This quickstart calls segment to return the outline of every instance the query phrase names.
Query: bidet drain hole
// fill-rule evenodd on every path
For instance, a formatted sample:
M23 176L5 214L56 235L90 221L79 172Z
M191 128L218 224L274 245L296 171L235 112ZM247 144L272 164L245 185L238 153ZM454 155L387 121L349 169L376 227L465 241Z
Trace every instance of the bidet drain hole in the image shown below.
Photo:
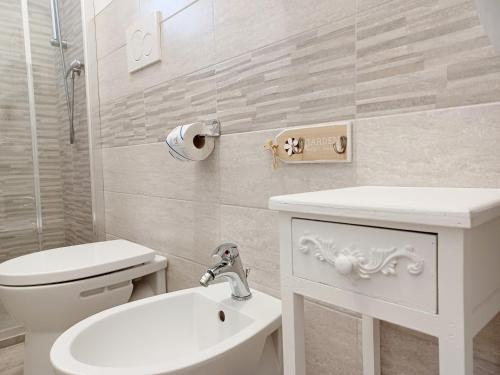
M220 312L219 310L218 317L219 315L219 320L222 322L224 322L226 317L225 318L225 313L221 310Z

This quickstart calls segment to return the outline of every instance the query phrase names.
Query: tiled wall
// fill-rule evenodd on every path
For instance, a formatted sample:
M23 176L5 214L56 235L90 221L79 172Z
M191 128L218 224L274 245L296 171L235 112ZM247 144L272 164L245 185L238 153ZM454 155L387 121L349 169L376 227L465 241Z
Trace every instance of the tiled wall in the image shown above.
M69 123L63 86L61 65L57 63L58 85L58 104L60 120L60 129L59 140L61 147L64 213L64 228L66 244L71 245L91 242L95 240L93 229L92 206L90 178L89 139L88 133L85 79L84 74L75 78L74 121L75 141L73 145L69 145ZM59 0L61 29L62 35L68 41L69 46L65 53L67 67L75 58L85 63L83 48L83 33L81 9L81 1L69 0ZM71 80L68 79L69 87L71 91ZM59 55L55 61L59 61Z
M35 209L33 197L33 170L30 125L29 120L29 104L27 98L27 76L20 2L12 2L4 0L0 3L2 10L0 14L0 53L2 57L0 65L0 131L0 261L19 253L24 253L37 248L38 244L36 233L33 226L35 219Z
M30 125L29 120L29 104L27 98L27 76L24 49L24 43L21 16L21 3L2 0L0 4L0 53L1 57L0 62L0 261L38 249L38 238L33 224L35 220L35 207L33 197L33 170ZM11 318L0 303L0 340L3 332L17 325Z
M38 154L41 190L41 198L43 225L43 248L47 249L65 245L63 190L62 185L62 171L61 146L59 139L61 128L57 99L58 91L57 81L59 77L54 63L56 55L54 49L47 42L48 37L50 41L51 29L50 7L46 0L29 0L28 5L30 21L30 40L32 55L37 134Z
M49 44L51 33L50 4L48 0L28 0L30 34L29 39L31 47L37 132L38 155L43 226L42 247L46 249L64 245L93 241L90 189L89 154L86 115L84 78L77 79L75 124L77 135L76 146L70 147L68 143L68 121L58 51ZM36 217L34 194L32 149L26 63L24 52L24 37L21 8L21 1L1 1L0 25L1 33L0 48L2 53L0 91L0 154L0 195L0 260L37 250ZM73 1L60 1L62 29L63 37L71 41L65 57L69 63L76 56L83 57L83 46L80 3Z
M0 261L38 250L40 246L36 230L36 217L33 155L28 92L27 71L21 5L21 1L0 1L0 49L2 57L0 66ZM28 0L30 36L37 130L38 155L43 231L41 246L45 249L65 245L59 134L59 121L56 103L56 80L52 49L47 42L50 31L50 12L47 2L40 0ZM0 305L0 339L5 330L16 325Z
M469 186L500 187L500 126L500 58L495 54L479 22L474 0L270 0L94 0L96 39L107 238L122 237L151 247L169 256L168 283L169 291L194 286L210 261L209 252L222 240L240 243L244 263L253 269L249 280L254 287L279 296L279 260L277 214L266 209L268 198L273 195L365 184L433 186ZM285 127L346 119L354 120L354 160L352 164L284 166L273 172L270 155L263 151L263 144ZM311 302L306 307L308 374L361 374L360 325L359 317ZM438 374L436 339L383 323L382 340L383 375ZM223 132L211 157L204 162L188 164L173 161L162 142L169 130L181 122L220 118ZM126 72L125 28L134 19L155 9L162 10L162 62L131 75ZM475 341L476 375L500 373L500 318L496 319Z

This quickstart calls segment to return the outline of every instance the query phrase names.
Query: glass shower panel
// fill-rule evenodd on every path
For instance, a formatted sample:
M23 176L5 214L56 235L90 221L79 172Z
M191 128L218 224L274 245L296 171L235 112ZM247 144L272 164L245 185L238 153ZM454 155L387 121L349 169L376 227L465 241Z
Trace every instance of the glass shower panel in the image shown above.
M74 77L70 75L68 79L74 79L73 117L76 138L73 144L69 144L69 120L67 112L64 79L67 68L63 63L58 49L50 44L52 31L51 4L49 0L0 0L0 262L22 255L41 250L94 241L91 189L89 146L87 128L84 70ZM63 55L67 61L83 60L83 42L80 7L81 2L72 0L59 0L58 5L61 17L61 35L68 43ZM22 332L0 303L0 346L9 338L19 339Z
M0 262L24 254L39 250L39 245L36 222L36 208L34 196L34 174L29 102L21 4L21 1L0 0L0 77ZM0 304L0 340L5 333L15 328L16 325Z

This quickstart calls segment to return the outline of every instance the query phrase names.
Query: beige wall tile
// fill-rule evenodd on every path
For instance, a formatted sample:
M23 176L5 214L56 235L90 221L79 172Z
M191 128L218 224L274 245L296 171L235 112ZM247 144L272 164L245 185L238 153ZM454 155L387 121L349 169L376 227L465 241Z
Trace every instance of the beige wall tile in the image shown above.
M19 344L4 348L0 350L0 373L7 375L23 375L23 365L24 347L24 343Z
M339 312L317 304L313 302L306 301L305 306L306 325L305 329L306 347L306 359L307 375L314 375L339 374L346 375L362 375L362 364L358 352L358 323L359 319Z
M482 374L486 375L500 373L500 313L495 318L481 330L474 340L475 364L475 374Z
M212 0L200 0L161 24L161 39L162 61L154 64L136 72L128 73L126 46L125 45L99 59L99 72L101 103L107 103L112 100L120 99L126 96L137 94L141 91L171 80L192 73L210 65L214 63L213 11Z
M105 56L98 61L99 93L101 102L101 105L105 104L115 99L139 93L143 87L143 82L141 78L134 74L130 75L128 74L126 47L124 46Z
M278 226L278 217L277 213L266 209L257 209L223 205L221 208L221 242L233 242L239 245L240 254L245 267L249 267L251 271L249 275L250 286L260 290L261 286L267 288L265 291L274 290L274 295L278 295L280 288L280 272Z
M357 185L447 186L464 187L500 187L500 149L498 145L500 130L497 125L500 117L500 104L486 105L394 116L367 119L355 121L354 129L356 180Z
M140 0L141 13L144 15L156 11L161 11L162 15L162 20L164 20L171 17L175 14L183 10L194 3L199 0L167 0L169 1L161 0Z
M95 15L99 14L102 11L114 0L93 0L94 6ZM84 0L87 1L93 1L91 0Z
M166 253L165 254L168 260L167 273L167 288L168 292L171 292L184 289L196 287L200 287L199 281L201 277L207 270L207 265L203 265L189 260ZM228 295L231 293L228 285Z
M267 208L269 197L277 195L350 186L354 185L355 171L353 164L325 164L289 165L282 163L279 169L273 171L271 153L264 150L264 144L278 134L280 130L268 131L223 135L219 140L221 188L220 197L222 203L232 205Z
M234 0L214 0L216 50L218 62L270 44L286 38L345 17L355 13L355 1L347 0L319 0L312 2L306 2L298 0L276 1L258 0L254 1Z
M215 60L214 31L213 22L213 0L198 0L188 7L162 23L161 27L162 39L162 61L145 69L150 70L146 73L150 76L147 87L199 70L213 64Z
M499 101L500 64L478 22L473 0L365 0L303 1L181 0L170 1L141 0L142 12L161 9L166 20L162 25L163 61L130 76L127 71L124 47L99 60L106 199L106 221L109 235L127 238L158 250L169 256L168 287L171 291L198 285L199 277L211 261L209 252L222 241L234 241L240 245L244 264L251 267L250 282L253 287L279 297L279 259L276 214L266 209L269 196L365 184L435 186L500 186L500 150L496 145L500 135L496 127L500 113L499 104L439 110L435 108ZM285 127L357 117L354 126L354 164L284 165L273 172L270 153L263 151L263 144ZM361 374L359 318L310 302L306 303L308 375ZM436 339L383 323L383 374L437 374ZM222 119L223 133L211 158L201 163L181 164L170 159L162 142L168 130L182 122L215 118ZM498 374L498 317L475 339L476 375ZM356 25L353 16L357 2Z
M438 363L437 339L397 326L383 322L381 332L381 361L382 373L385 375L399 375L403 374L408 375L438 375L439 372Z
M158 143L125 147L104 148L103 153L104 177L106 191L159 196L177 199L205 202L218 202L219 186L219 176L216 151L207 160L197 163L181 163L173 159L168 152L167 146L163 143Z
M148 246L161 252L165 252L202 263L211 262L210 253L219 243L219 207L215 204L177 200L148 196L106 192L105 196L106 202L106 229L109 234Z
M140 7L139 0L114 0L95 16L97 48L97 55L99 59L113 52L126 44L126 30L140 15Z

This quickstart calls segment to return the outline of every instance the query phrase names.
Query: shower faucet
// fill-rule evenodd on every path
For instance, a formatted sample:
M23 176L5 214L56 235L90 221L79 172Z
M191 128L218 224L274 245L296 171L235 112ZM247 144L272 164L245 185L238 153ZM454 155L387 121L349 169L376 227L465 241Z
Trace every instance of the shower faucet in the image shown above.
M65 78L68 78L69 75L74 72L80 75L81 73L84 69L85 65L80 60L76 59L72 61L69 67L66 72Z
M202 286L207 287L214 281L222 277L226 278L228 280L232 293L232 298L238 301L242 301L250 299L252 295L247 280L248 270L244 269L242 264L237 245L230 243L226 243L217 247L214 251L212 255L215 258L220 259L220 261L212 267L207 270L205 274L201 277L200 282Z

